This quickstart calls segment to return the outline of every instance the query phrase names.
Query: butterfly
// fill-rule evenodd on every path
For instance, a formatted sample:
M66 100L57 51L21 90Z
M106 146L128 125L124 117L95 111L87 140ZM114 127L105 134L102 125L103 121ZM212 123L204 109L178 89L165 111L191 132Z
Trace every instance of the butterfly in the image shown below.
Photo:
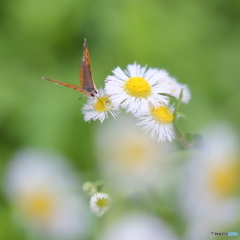
M50 81L55 83L75 90L80 92L89 97L96 97L98 93L93 79L91 70L89 52L87 42L86 38L85 40L84 38L83 51L83 58L80 67L80 80L81 86L74 85L72 84L64 83L54 80L43 77L42 79Z

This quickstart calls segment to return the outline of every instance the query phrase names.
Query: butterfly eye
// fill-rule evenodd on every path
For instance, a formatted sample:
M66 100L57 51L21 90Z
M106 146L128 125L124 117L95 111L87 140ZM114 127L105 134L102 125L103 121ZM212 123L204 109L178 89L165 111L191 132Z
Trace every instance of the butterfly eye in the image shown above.
M91 92L91 96L94 97L97 95L97 91L95 90Z

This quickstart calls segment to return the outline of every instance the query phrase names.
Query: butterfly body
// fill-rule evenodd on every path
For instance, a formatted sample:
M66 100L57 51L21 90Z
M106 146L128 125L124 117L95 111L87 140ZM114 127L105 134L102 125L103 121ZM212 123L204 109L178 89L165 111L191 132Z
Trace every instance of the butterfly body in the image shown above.
M80 80L81 86L74 85L72 84L64 83L54 80L46 78L43 77L42 79L56 83L56 84L64 86L75 90L80 92L89 97L96 97L98 92L94 83L91 70L90 60L88 47L86 39L84 39L83 52L83 58L80 67Z

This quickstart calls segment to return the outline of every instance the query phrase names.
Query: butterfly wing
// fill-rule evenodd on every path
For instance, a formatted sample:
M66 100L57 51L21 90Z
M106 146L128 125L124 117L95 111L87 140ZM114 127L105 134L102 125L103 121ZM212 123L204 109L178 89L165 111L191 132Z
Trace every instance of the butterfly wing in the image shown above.
M95 85L93 81L91 70L89 54L87 43L86 39L84 39L84 44L83 57L82 62L80 68L80 72L81 86L77 86L72 84L64 83L54 80L46 78L43 77L42 79L56 83L56 84L60 85L73 89L82 93L90 97L95 97L97 94L97 90Z
M46 78L43 77L42 79L53 82L59 85L60 85L73 89L82 93L88 96L92 96L91 95L80 87L72 84L64 83L54 80Z
M82 89L90 94L90 96L94 96L97 94L97 90L92 77L92 73L91 70L89 52L88 47L86 39L84 39L83 53L83 57L80 68L80 75L81 87Z

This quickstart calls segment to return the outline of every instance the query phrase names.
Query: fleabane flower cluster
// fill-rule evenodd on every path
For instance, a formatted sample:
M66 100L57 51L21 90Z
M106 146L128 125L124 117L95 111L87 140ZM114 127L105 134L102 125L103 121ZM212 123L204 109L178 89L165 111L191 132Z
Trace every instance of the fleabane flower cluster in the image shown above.
M86 195L86 196L90 197L90 201L89 199L90 205L90 209L96 216L100 217L104 215L109 209L111 206L112 199L111 198L109 194L101 191L100 193L98 190L98 188L103 188L105 184L104 182L100 180L101 181L92 182L88 181L83 184L83 191Z
M109 112L115 119L121 108L130 113L135 117L139 118L139 125L159 141L171 140L174 139L175 135L173 128L173 123L176 117L173 113L175 109L170 104L170 98L171 96L177 99L181 96L181 103L187 103L190 99L190 93L187 85L178 83L176 79L169 76L168 72L162 69L142 67L138 64L134 63L127 66L126 70L122 70L120 67L114 68L113 75L106 77L104 90L99 90L99 95L95 98L89 99L87 104L83 108L84 118L86 121L93 120L100 120L102 123L106 117L107 118Z

